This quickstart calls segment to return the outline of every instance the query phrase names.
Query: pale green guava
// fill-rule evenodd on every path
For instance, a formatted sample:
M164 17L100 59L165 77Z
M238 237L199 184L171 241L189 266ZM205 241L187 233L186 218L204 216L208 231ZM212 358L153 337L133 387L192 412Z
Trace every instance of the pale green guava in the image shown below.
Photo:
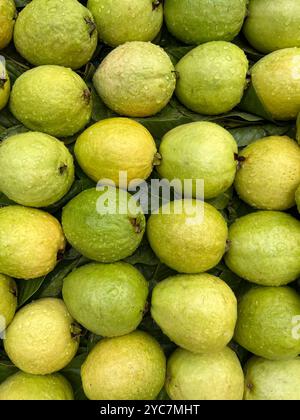
M232 224L229 230L229 248L225 256L225 261L227 265L234 273L247 280L254 283L265 286L280 286L288 284L298 278L300 274L300 221L288 214L272 211L259 211L242 217Z
M5 48L10 42L12 38L15 20L16 14L16 8L14 0L0 0L0 49Z
M214 41L221 40L230 41L240 32L246 13L246 0L165 0L164 9L165 20L169 31L177 38L189 45L200 44L210 41Z
M145 308L148 294L148 285L144 277L136 268L129 264L122 262L111 264L91 263L77 269L70 274L64 279L63 290L63 298L70 313L80 324L93 333L106 337L111 337L124 335L134 331L141 322Z
M300 47L300 4L298 0L250 0L248 8L247 18L243 28L244 34L251 45L257 50L263 53L269 53L276 50L292 47Z
M179 275L168 278L157 284L153 291L151 306L151 314L153 318L167 336L179 346L194 353L208 353L217 352L223 349L229 342L233 336L237 318L237 304L235 296L233 292L225 282L214 276L207 274L198 274L196 275Z
M70 384L61 374L43 375L33 375L22 372L18 372L7 379L0 385L0 400L53 400L74 400L73 390Z
M297 143L288 137L284 136L273 136L258 140L246 147L240 154L240 162L235 181L235 187L240 197L250 205L256 208L264 210L285 210L295 206L295 193L297 188L300 184L300 149Z
M158 34L162 26L163 20L163 9L161 0L124 0L120 1L110 0L89 0L87 6L94 16L98 31L100 40L111 46L115 47L129 41L152 41Z
M134 117L144 117L154 115L163 109L170 100L175 89L176 83L175 69L167 53L160 47L149 42L128 42L116 48L106 56L95 73L93 80L94 85L100 97L108 107L119 114Z
M152 400L156 398L163 386L165 380L166 364L165 356L158 342L148 334L141 331L137 331L125 336L101 340L92 350L88 356L81 369L81 374L84 392L90 400Z
M76 69L86 64L92 57L97 45L97 31L93 16L90 11L76 0L32 0L20 13L16 21L14 32L14 43L18 51L27 61L36 66L48 64L53 64Z
M27 373L39 375L44 375L53 373L62 369L72 360L76 353L79 345L80 328L74 321L62 300L54 298L43 298L28 304L17 312L12 322L6 331L4 343L5 351L12 362L21 370Z
M233 350L226 347L219 352L206 354L197 354L178 348L171 356L167 364L167 368L166 391L172 400L242 400L244 389L244 378L243 371L238 358Z
M50 205L61 199L69 190L74 180L74 165L72 156L64 144L64 143L49 135L37 132L30 132L9 137L0 144L0 190L8 197L15 202L26 206L39 207L45 207Z
M248 69L248 61L243 51L235 45L224 41L216 41L201 45L192 50L181 59L176 66L176 71L178 75L178 79L176 89L176 96L185 106L195 112L207 115L215 115L227 112L233 108L241 101L246 85L246 77Z
M298 357L294 359L283 361L272 361L256 357L252 357L245 366L245 391L244 400L261 400L265 401L272 400L300 400L300 358Z
M288 287L254 287L242 296L238 304L238 316L235 333L235 340L244 348L258 356L273 360L289 359L297 356L300 352L300 335L299 331L300 297L295 290Z
M161 177L169 180L180 179L182 183L186 180L193 180L193 197L202 198L197 196L196 185L197 180L204 180L204 198L209 199L215 197L227 190L233 183L235 177L237 166L235 155L238 151L237 145L231 134L220 126L216 124L208 122L195 122L176 127L167 133L163 138L159 150L162 160L157 170Z
M16 81L12 89L10 100L10 108L15 117L22 122L25 126L34 131L40 131L58 137L70 136L83 129L90 120L92 109L92 105L91 94L87 86L81 77L70 69L58 66L50 65L46 65L31 69L21 75Z
M64 207L62 217L62 223L64 232L70 244L86 257L93 260L106 263L118 261L131 255L138 247L143 237L146 225L145 217L134 198L127 193L127 191L116 189L112 187L106 187L99 191L93 188L84 191L74 198Z
M43 276L52 271L61 257L65 247L65 238L60 224L56 218L45 212L40 210L14 205L0 208L0 272L13 277L21 279L31 279Z
M17 306L17 287L15 281L11 278L7 276L0 274L0 333L7 328L13 319Z
M156 214L152 214L149 219L147 225L147 232L149 241L152 248L161 261L178 272L187 273L197 273L209 270L219 263L225 252L228 231L226 223L221 214L210 204L195 200L184 199L186 200L177 200L168 204L163 205Z
M5 61L4 57L0 56L0 110L2 110L6 105L9 99L10 91L10 79L6 69Z

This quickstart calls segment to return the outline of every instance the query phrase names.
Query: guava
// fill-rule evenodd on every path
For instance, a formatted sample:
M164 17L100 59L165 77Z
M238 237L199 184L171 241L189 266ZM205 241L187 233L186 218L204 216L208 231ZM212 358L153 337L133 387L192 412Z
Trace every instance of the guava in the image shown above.
M243 347L258 356L273 360L287 359L295 357L300 353L300 335L297 327L300 311L300 296L292 289L288 287L254 287L241 297L238 306L238 316L235 333L235 340Z
M86 257L93 260L106 263L119 261L131 255L138 247L143 237L146 225L145 217L134 198L127 191L116 189L112 187L105 187L98 191L94 188L86 190L79 194L64 207L62 217L62 223L64 232L71 245Z
M295 206L295 193L297 188L300 184L300 149L297 143L288 137L284 136L273 136L258 140L246 147L240 154L240 162L235 181L235 187L241 199L253 207L264 210L285 210Z
M167 368L166 391L172 400L242 400L244 389L244 375L239 361L234 351L226 347L219 352L206 354L196 354L179 348L173 353L168 361Z
M129 41L152 41L158 34L162 26L163 20L163 9L161 0L122 0L122 2L117 2L114 0L89 0L87 6L94 16L98 30L100 40L109 45L115 47Z
M230 41L239 33L242 26L246 12L246 0L165 0L164 9L165 20L168 29L175 37L189 45L196 45L211 41L223 40Z
M87 329L95 334L107 337L121 336L129 333L135 330L142 320L148 294L148 285L144 277L136 268L129 264L122 262L111 264L91 263L77 269L70 274L64 279L63 290L63 298L70 313L76 320Z
M297 206L297 207L300 214L300 184L298 188L296 191L295 197Z
M136 331L130 334L120 337L105 339L101 340L92 350L88 356L81 369L81 374L84 392L90 400L152 400L156 398L164 384L166 368L166 362L164 354L158 342L148 334L141 331Z
M61 374L43 375L33 375L22 372L18 372L7 379L0 385L0 400L68 400L74 400L73 390L70 384Z
M0 274L0 333L7 328L13 319L16 311L17 305L17 287L15 281L11 278L7 276Z
M6 336L4 342L5 351L12 362L21 370L27 373L39 375L44 375L53 373L62 369L73 359L77 351L79 344L80 327L74 321L62 300L53 298L40 299L28 304L18 311L9 327L6 331Z
M271 0L250 0L248 8L247 18L243 28L244 34L251 45L257 50L263 53L269 53L281 49L292 47L300 47L300 5L298 0L278 0L275 2Z
M32 0L20 13L16 21L14 32L14 43L18 51L27 61L36 66L51 64L78 69L87 63L92 57L97 45L97 31L93 16L90 11L76 0Z
M229 230L229 248L225 256L225 261L228 267L235 273L241 277L251 282L264 286L280 286L288 284L298 278L300 274L300 222L290 215L281 212L265 211L259 211L242 217L232 224Z
M16 14L16 9L14 0L0 0L0 49L5 48L10 42L12 38L15 20Z
M6 69L5 62L5 58L1 56L0 57L0 110L2 110L6 105L9 99L10 91L10 79Z
M162 281L156 285L153 291L151 306L151 313L153 318L167 336L179 346L194 353L210 353L217 352L223 349L233 337L237 316L237 302L235 296L229 287L225 282L214 276L207 274L198 274L196 275L179 275L170 277Z
M132 120L125 118L110 118L98 122L85 130L78 138L74 149L77 160L84 172L92 179L97 182L103 179L107 179L113 181L116 186L120 186L120 172L126 172L127 178L127 182L121 187L127 187L127 184L139 180L147 179L151 173L156 160L157 149L153 138L148 130L140 124Z
M0 272L9 276L21 279L31 279L46 275L54 269L64 250L65 246L65 240L60 223L52 215L40 210L14 205L0 208Z
M221 214L210 204L195 200L185 199L165 204L160 208L158 212L151 215L147 224L147 232L149 241L152 248L161 261L176 271L183 273L196 273L208 271L220 262L225 252L228 231L226 223Z
M149 42L137 42L128 42L116 48L106 56L95 73L93 80L94 85L100 97L107 106L118 114L134 117L145 117L154 115L163 109L167 104L171 98L176 86L176 78L174 66L166 52L160 47Z
M176 66L176 71L178 75L178 79L176 89L176 95L180 102L193 111L207 115L216 115L230 111L233 108L241 101L246 85L246 77L248 69L248 61L243 51L235 45L224 41L216 41L201 45L192 50L181 59Z
M244 400L300 400L300 358L298 357L294 359L283 361L272 361L256 357L252 357L245 366L245 391Z
M0 190L8 197L15 202L26 206L39 207L45 207L53 204L64 196L69 190L74 180L74 165L72 156L64 144L64 143L49 135L37 132L30 132L9 137L0 144Z
M237 165L235 155L238 151L237 145L231 134L220 126L216 124L208 122L195 122L176 127L167 133L163 138L161 143L159 152L162 159L160 165L156 168L161 177L169 180L180 179L183 186L184 180L193 180L193 197L202 198L197 196L196 185L197 180L204 180L204 197L207 199L215 197L227 190L233 183L235 177Z
M92 110L92 106L91 93L82 78L70 69L58 66L47 65L34 68L22 74L16 81L12 89L10 100L10 108L15 117L31 130L43 132L54 136L61 137L69 136L73 135L86 126L90 119Z

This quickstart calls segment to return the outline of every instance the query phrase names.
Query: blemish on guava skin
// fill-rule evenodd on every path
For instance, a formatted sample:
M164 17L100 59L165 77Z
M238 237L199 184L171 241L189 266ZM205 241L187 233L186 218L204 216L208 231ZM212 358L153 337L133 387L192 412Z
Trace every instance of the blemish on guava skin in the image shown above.
M138 218L129 218L130 222L134 228L135 232L137 233L141 233L142 231L143 230L141 225L139 221L138 222Z
M91 38L93 34L96 29L96 25L94 21L89 17L85 17L84 19L86 23L89 27L89 30L88 31Z
M84 101L85 101L87 105L90 103L91 97L91 91L90 93L89 89L84 89L83 94Z
M234 153L234 158L236 162L237 160L238 164L237 168L238 170L241 169L243 162L247 161L246 160L246 158L242 156L240 156L236 153Z
M67 171L68 167L66 164L62 164L59 168L59 173L62 175Z
M16 287L12 287L9 292L15 297L17 297L17 288Z
M180 75L178 71L174 70L172 70L172 74L173 72L177 81L180 79Z
M5 84L8 80L6 77L0 77L0 88L3 88Z
M228 238L226 241L225 253L226 252L228 252L232 243Z
M162 0L153 0L152 5L152 9L153 11L157 9L160 5L162 2Z
M252 391L254 387L255 386L251 383L247 383L246 387L250 390L248 391Z

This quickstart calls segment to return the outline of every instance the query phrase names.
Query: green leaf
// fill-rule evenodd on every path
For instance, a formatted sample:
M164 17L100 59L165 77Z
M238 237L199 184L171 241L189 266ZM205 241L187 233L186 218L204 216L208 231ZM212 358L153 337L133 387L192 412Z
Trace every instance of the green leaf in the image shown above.
M16 7L19 8L24 7L32 0L15 0Z
M132 256L128 257L123 261L125 261L133 265L138 264L140 264L152 266L156 266L159 262L158 258L157 258L146 239L144 239L142 243L137 250Z
M280 125L270 124L266 124L262 125L257 125L232 129L229 130L236 140L239 147L244 147L250 144L254 141L268 136L280 136L289 134L291 128L291 124Z
M24 133L30 131L24 125L20 124L19 125L13 126L4 130L0 132L0 140L3 140L11 136L18 134Z
M223 210L227 207L229 203L232 198L233 194L233 188L230 188L230 189L226 191L218 196L212 199L206 200L209 204L213 205L217 210Z
M44 277L42 277L30 280L19 280L18 283L18 306L19 308L29 301L40 288L43 283L45 279L45 275Z
M12 364L12 362L5 360L1 357L0 360L0 383L1 383L7 379L10 376L14 374L18 371L17 367Z
M75 357L68 366L64 368L61 372L69 381L71 383L74 393L75 399L78 400L87 400L82 388L81 374L80 369L81 371L81 367L87 356L87 353L83 353Z
M263 118L272 122L274 122L274 120L272 116L264 107L258 96L252 83L251 82L243 97L241 102L238 107L242 110L248 112L252 114L255 114Z

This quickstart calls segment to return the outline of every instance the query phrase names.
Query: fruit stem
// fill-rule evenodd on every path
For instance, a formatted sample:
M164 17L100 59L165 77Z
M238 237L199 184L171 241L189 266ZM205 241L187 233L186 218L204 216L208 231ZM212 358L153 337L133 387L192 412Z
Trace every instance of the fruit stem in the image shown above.
M88 31L90 36L91 38L93 34L96 29L96 25L94 21L89 17L85 17L84 19L86 23L89 27Z
M162 0L153 0L152 5L152 10L154 10L158 8L162 2Z
M141 233L142 231L143 230L138 218L138 217L134 218L130 218L130 222L134 228L135 232L137 233Z
M65 173L68 167L66 164L62 164L59 168L59 173L62 175Z
M162 157L158 152L156 153L155 153L153 161L153 164L151 165L155 166L159 166L161 163Z
M89 89L85 89L83 92L83 96L84 100L88 106L89 102L90 104L91 96L91 91L90 93Z

